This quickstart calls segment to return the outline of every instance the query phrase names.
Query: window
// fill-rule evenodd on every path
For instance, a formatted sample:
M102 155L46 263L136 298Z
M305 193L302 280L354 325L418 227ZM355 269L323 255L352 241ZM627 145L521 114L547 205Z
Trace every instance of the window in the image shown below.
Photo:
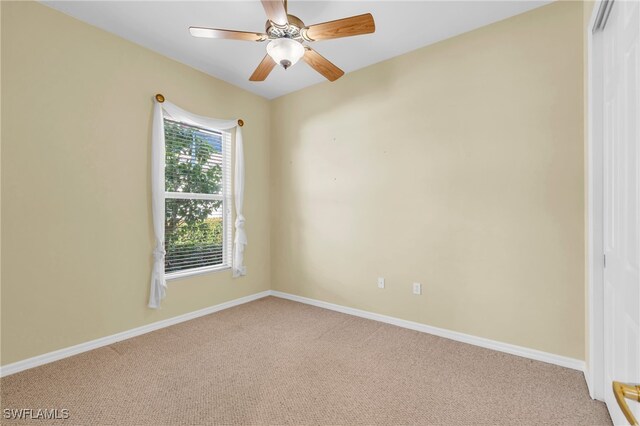
M171 278L230 267L232 246L231 229L230 151L231 137L229 133L189 125L164 118L165 146L165 273L167 278Z

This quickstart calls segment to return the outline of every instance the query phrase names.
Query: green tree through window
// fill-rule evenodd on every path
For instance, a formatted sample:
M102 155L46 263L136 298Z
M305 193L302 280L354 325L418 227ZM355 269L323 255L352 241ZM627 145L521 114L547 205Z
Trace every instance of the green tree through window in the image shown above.
M223 142L221 134L189 126L165 119L165 189L167 193L202 194L217 195L221 199L213 199L173 198L167 197L165 204L165 273L200 267L223 264L224 231L223 222Z

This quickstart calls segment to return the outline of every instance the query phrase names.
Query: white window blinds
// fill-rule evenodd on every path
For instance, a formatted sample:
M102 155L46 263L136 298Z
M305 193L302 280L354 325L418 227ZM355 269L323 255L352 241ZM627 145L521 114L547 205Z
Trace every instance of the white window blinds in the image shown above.
M230 266L232 242L231 233L231 184L230 179L231 161L230 148L231 138L229 133L199 127L165 119L164 123L165 145L165 252L164 265L167 278L217 268Z

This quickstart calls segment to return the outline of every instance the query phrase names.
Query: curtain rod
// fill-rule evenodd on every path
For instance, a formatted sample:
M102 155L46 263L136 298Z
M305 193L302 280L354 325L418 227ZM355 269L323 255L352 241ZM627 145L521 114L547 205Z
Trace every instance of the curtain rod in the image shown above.
M155 98L159 103L163 103L165 101L165 97L161 94L157 94L156 93ZM238 119L238 125L242 127L244 125L244 121L242 119Z

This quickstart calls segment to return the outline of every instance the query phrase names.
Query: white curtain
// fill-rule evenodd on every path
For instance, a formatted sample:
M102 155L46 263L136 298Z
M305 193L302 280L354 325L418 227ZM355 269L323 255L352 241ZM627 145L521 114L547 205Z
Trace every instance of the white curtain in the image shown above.
M245 219L243 215L244 179L244 161L242 132L237 119L229 120L222 120L205 117L190 113L182 109L166 100L161 103L155 99L152 134L152 205L153 221L156 244L154 251L154 264L152 273L150 293L148 307L153 308L159 308L161 300L166 296L166 283L164 269L164 259L165 181L164 172L165 150L164 125L164 114L177 121L202 127L220 130L230 130L235 128L235 150L234 191L236 218L232 262L233 277L237 277L246 274L246 268L244 264L244 249L247 243L247 238L245 230Z
M152 177L151 181L152 191L152 206L153 224L155 236L155 247L153 251L154 262L152 272L149 300L149 308L159 308L161 300L165 297L166 285L164 274L164 258L165 254L164 245L164 225L165 203L165 180L164 176L165 154L165 146L164 127L162 107L159 102L155 101L152 130L152 159L151 169Z

